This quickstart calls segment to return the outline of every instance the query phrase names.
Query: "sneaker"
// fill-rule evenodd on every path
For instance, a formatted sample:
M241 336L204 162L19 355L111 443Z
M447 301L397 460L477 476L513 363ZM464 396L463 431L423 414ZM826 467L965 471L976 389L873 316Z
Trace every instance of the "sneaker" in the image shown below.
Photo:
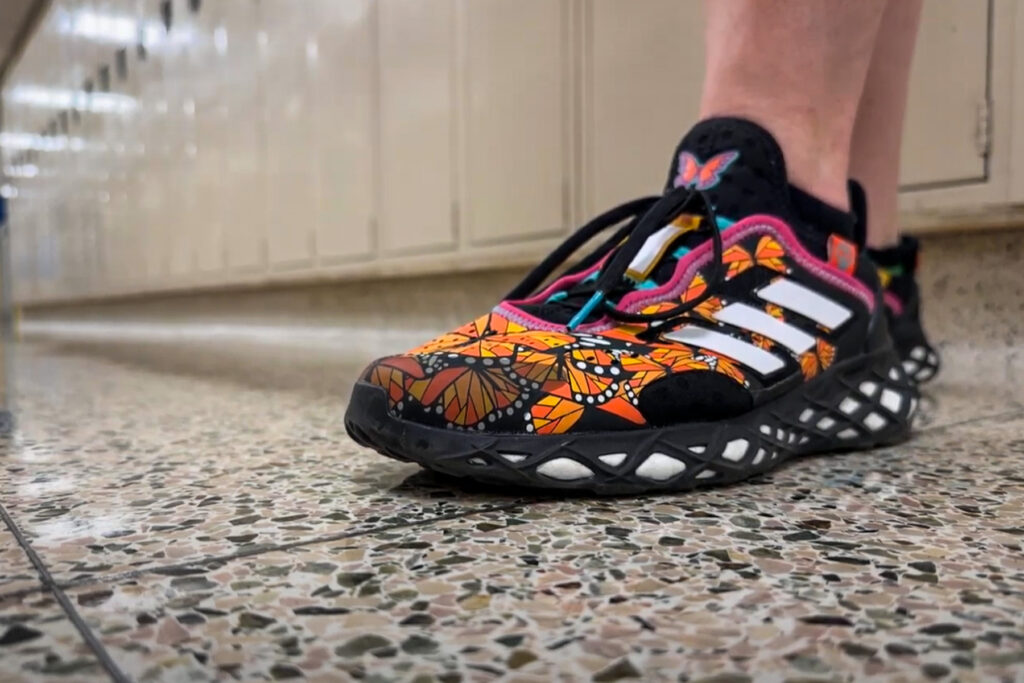
M877 265L890 331L905 372L919 384L929 381L935 377L941 366L941 357L926 337L920 318L920 293L916 278L919 256L919 242L913 237L903 236L899 244L888 249L868 249L871 260ZM867 232L866 219L867 213L867 203L866 194L860 184L851 179L850 186L851 206L857 222L856 231L862 244Z
M875 268L853 244L853 218L788 185L782 152L768 131L743 119L710 119L695 126L677 148L665 195L635 200L599 216L567 239L489 313L412 351L373 362L356 385L344 421L354 440L389 456L447 474L495 484L583 490L606 494L671 491L738 481L772 469L793 456L891 444L907 438L918 395L891 343ZM611 233L599 247L551 283L544 285L571 255L591 239Z

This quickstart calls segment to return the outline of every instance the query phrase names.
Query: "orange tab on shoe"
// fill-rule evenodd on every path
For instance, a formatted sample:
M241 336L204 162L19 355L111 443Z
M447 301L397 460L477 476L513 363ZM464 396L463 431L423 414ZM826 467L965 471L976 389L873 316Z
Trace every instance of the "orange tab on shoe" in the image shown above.
M855 272L857 264L858 252L856 245L852 242L843 238L835 234L831 234L828 240L828 257L830 265L851 275Z

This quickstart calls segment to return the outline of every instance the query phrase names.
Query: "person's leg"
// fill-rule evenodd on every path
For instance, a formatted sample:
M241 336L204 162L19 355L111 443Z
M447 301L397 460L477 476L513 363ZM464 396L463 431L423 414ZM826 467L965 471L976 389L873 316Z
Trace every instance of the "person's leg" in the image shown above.
M858 107L887 0L706 0L706 71L700 117L737 116L759 123L773 134L784 151L792 184L838 208L848 208L847 181L850 165L850 144Z
M930 342L923 328L920 315L921 299L917 281L918 243L912 238L899 235L898 186L901 140L909 86L910 69L922 6L921 0L889 0L878 36L856 120L851 151L850 176L861 184L861 202L866 198L866 211L862 205L857 210L861 226L865 225L870 258L878 266L889 317L889 329L905 372L919 383L930 380L937 374L941 363L938 351Z
M899 242L898 209L898 181L901 139L908 92L910 69L922 4L922 0L890 0L884 14L856 118L851 150L850 175L862 184L869 199L867 221L869 247L880 248L895 245Z

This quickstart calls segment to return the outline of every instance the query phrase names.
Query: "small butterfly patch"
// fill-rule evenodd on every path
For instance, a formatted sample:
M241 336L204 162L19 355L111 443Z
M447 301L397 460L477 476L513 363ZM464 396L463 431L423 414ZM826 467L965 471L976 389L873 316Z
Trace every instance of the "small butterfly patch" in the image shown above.
M722 175L734 161L740 157L739 152L733 150L720 153L702 164L698 158L688 151L684 151L680 153L678 166L679 172L674 182L674 187L687 187L702 191L715 187L722 180Z

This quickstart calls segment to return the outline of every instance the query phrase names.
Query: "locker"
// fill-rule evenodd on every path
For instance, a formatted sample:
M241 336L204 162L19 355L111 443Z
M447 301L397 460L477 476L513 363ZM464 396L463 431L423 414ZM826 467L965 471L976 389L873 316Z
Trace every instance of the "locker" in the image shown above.
M463 177L461 202L468 234L472 243L486 243L555 234L566 230L569 198L569 137L568 105L572 88L568 80L569 40L569 5L563 0L522 0L512 3L501 0L474 0L460 5L465 14L460 38L465 44L465 83L462 145Z
M587 148L585 157L586 213L592 215L624 200L660 191L664 184L671 154L682 135L697 118L703 66L700 4L673 0L647 0L639 3L628 0L591 0L590 7L589 74L585 86L589 91L584 106Z
M373 33L376 27L372 2L368 0L352 0L342 3L331 0L309 0L310 9L316 21L307 48L312 101L314 142L310 150L312 162L316 169L319 200L315 222L317 257L321 263L331 263L341 259L364 256L372 249L371 230L375 212L375 60Z
M411 253L452 247L455 237L453 163L453 110L454 6L452 0L378 0L380 80L380 213L379 238L383 251Z
M289 0L261 0L259 7L261 29L267 36L265 49L261 53L261 75L265 94L262 114L266 151L267 190L264 196L268 221L268 254L270 264L294 266L312 261L318 192L315 168L310 153L315 145L307 47L317 20L305 3L297 4Z

